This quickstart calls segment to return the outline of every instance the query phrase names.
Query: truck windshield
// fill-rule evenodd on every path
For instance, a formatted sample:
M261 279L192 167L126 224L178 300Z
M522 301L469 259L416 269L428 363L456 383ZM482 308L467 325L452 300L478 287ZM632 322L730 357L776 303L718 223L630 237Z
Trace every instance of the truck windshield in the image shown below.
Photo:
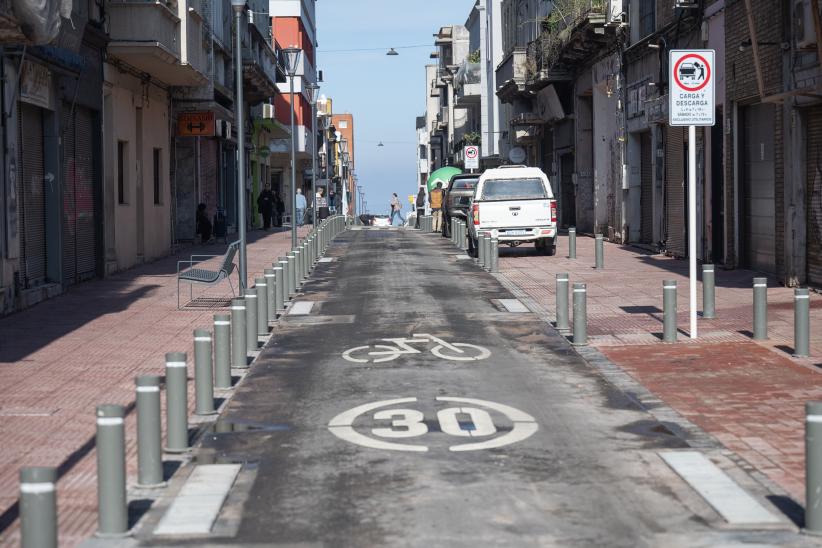
M482 200L506 200L529 199L545 199L549 198L542 180L537 178L530 178L526 179L494 179L485 181L482 190Z

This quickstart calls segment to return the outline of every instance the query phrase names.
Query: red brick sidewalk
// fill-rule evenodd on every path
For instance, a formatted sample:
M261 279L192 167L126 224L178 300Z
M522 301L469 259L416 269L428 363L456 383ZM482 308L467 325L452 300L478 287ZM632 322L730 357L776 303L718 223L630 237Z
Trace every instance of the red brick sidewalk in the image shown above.
M567 237L560 238L557 257L537 257L530 248L501 249L500 271L554 316L555 312L555 273L569 272L571 282L587 283L589 341L613 361L685 417L715 437L785 489L800 502L804 500L804 403L809 400L822 400L822 376L816 370L822 359L822 331L811 332L811 359L795 359L790 356L793 343L793 290L769 282L769 341L751 341L753 271L716 271L716 320L699 320L699 338L692 342L688 337L688 262L645 253L634 248L605 243L605 270L594 271L594 240L588 237L577 238L577 260L567 259ZM662 343L662 282L668 278L678 281L679 344ZM811 326L822 322L822 296L811 294ZM699 287L700 311L702 295Z
M18 472L21 467L36 465L59 466L58 495L60 546L75 546L95 531L97 513L94 438L95 428L94 407L101 403L134 404L134 377L141 374L164 374L164 353L174 351L193 352L192 332L196 328L211 328L215 309L176 310L176 262L193 253L216 254L224 252L224 244L204 246L106 278L72 287L68 293L24 311L0 319L0 435L0 546L16 546L19 542L17 527ZM290 250L290 232L266 233L255 231L248 238L248 278L259 277L275 258ZM135 417L131 412L126 421L129 485L136 481ZM195 294L226 298L232 294L227 282L204 291L195 287ZM193 405L193 387L191 382L189 402ZM187 286L181 285L181 293L188 294Z

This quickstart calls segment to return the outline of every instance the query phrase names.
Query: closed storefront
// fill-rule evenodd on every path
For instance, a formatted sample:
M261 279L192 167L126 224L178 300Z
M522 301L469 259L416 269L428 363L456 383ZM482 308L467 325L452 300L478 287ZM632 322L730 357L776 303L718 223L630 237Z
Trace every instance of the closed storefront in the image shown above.
M63 283L72 284L95 276L97 263L97 244L95 202L95 172L94 145L96 141L94 129L95 121L94 112L88 108L64 103L63 108L62 140L63 200L62 254L63 260Z
M774 106L769 104L748 106L744 109L740 153L742 179L740 187L740 256L743 267L774 274L776 265L775 242L775 164L774 160L775 146L774 139L775 117Z
M45 282L47 273L46 228L46 200L45 193L43 111L36 106L21 102L18 109L19 155L18 163L19 171L17 193L18 198L20 249L20 269L22 281L25 288L29 288Z
M651 136L651 132L644 132L640 134L640 197L641 219L641 230L640 239L641 243L649 244L653 243L653 203L652 150Z
M806 189L807 197L807 255L806 259L808 283L817 286L822 286L822 106L818 106L807 111L807 181Z
M667 250L676 256L685 257L687 253L686 244L686 230L685 223L686 215L685 182L685 128L679 127L667 127L665 145L665 197L666 205L665 210L667 239L666 244Z

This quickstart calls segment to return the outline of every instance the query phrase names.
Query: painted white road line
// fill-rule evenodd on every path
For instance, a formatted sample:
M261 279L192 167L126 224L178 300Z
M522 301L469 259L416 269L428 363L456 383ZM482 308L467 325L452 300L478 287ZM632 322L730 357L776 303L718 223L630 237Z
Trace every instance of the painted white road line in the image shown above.
M709 503L728 523L733 525L754 524L772 524L783 523L780 519L765 508L718 467L700 452L693 451L659 452L665 462Z
M313 301L296 301L291 307L288 312L288 316L295 315L309 315L313 307L314 303Z
M241 468L241 464L220 464L218 465L198 465L192 473L166 512L155 531L157 535L209 534L224 502Z
M517 313L526 313L531 311L521 302L517 299L499 299L499 302L505 307L508 312Z
M335 262L336 260L336 258L332 257L321 257L318 262L322 263L326 263Z
M510 432L500 437L480 442L463 444L451 446L448 450L455 452L471 451L501 447L527 439L539 429L534 417L515 408L502 404L485 400L469 398L438 396L437 401L472 404L497 411L507 416L513 423L513 427Z

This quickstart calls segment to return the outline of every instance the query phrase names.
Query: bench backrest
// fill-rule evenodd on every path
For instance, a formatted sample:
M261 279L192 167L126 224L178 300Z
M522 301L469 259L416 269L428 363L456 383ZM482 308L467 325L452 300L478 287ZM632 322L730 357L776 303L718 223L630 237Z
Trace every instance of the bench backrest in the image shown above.
M235 241L228 246L224 259L221 265L221 271L225 272L227 276L231 274L235 266L233 260L239 249L240 241Z

